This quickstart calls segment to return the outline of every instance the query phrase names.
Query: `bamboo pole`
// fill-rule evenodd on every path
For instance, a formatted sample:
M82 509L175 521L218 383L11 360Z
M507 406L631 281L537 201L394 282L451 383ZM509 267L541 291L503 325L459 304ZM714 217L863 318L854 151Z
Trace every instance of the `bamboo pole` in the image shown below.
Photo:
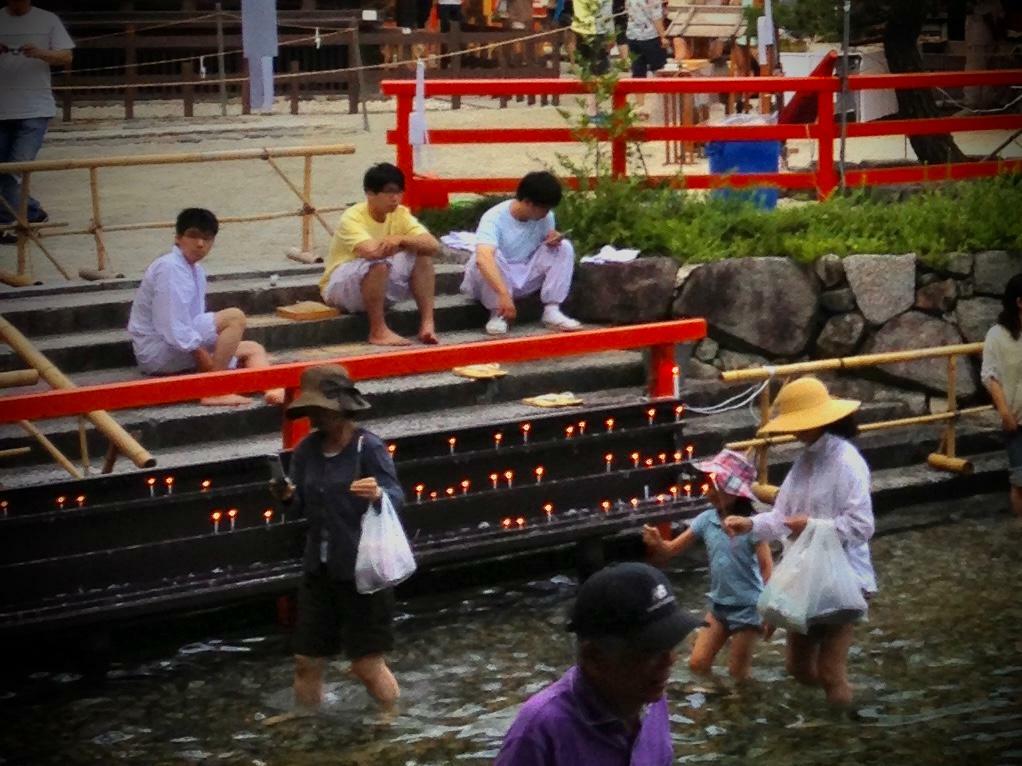
M91 471L91 464L88 447L85 420L81 415L78 419L79 443L80 447L80 456L84 475L88 476Z
M23 446L21 447L11 448L0 450L0 459L20 457L29 454L31 451L31 447L27 446Z
M757 468L758 482L762 484L767 484L768 480L768 453L769 445L765 444L757 449ZM771 402L770 397L770 386L766 385L760 394L760 427L766 424L770 417Z
M858 368L937 357L944 357L952 355L969 355L981 353L983 345L981 342L966 344L961 344L904 351L889 352L848 357L827 359L783 365L770 368L760 367L722 372L719 377L726 382L741 382L760 381L775 376L791 376L816 372Z
M984 405L947 412L916 416L864 424L860 426L859 431L863 433L868 432L886 430L904 426L925 424L944 421L959 417L979 414L993 410L992 405ZM796 440L795 435L788 434L768 437L763 437L728 443L726 447L733 450L745 450L766 444L771 445L778 445L790 443Z
M302 216L302 252L312 252L312 222L310 214L303 207ZM306 198L312 200L312 157L307 155L304 159L303 174L303 191Z
M949 356L948 361L947 412L953 414L957 409L957 397L956 393L957 373L956 356ZM956 418L951 418L947 424L945 434L945 453L947 457L954 458L956 455Z
M4 372L0 372L0 388L16 387L33 385L37 383L39 379L39 374L37 370L32 369Z
M0 270L0 281L12 287L23 287L35 284L41 284L37 280L27 275L13 273L8 271Z
M0 337L31 367L35 368L39 374L51 387L60 389L75 388L75 384L29 342L27 338L4 318L0 315ZM105 411L95 410L84 414L119 450L133 461L138 468L156 466L156 459L133 438Z
M0 163L0 173L42 172L111 167L129 167L189 163L198 163L255 159L264 159L268 156L277 158L355 154L355 147L346 143L305 147L283 147L169 154L160 154L73 159L24 162Z
M264 158L273 169L293 192L303 203L305 207L303 211L314 215L331 237L333 232L329 225L322 216L315 208L309 199L286 175L272 157L267 154Z
M20 213L14 210L5 198L0 197L0 203L16 218L18 227L18 276L27 276L24 272L24 266L22 254L23 249L22 245L27 246L26 238L31 240L66 279L71 280L70 275L56 259L46 248L27 222L27 208ZM26 200L22 200L24 206ZM27 174L23 177L27 179Z
M24 430L32 436L51 456L60 465L73 477L77 479L83 479L81 472L77 468L56 446L29 421L22 420L17 423Z
M89 172L92 209L92 223L91 227L95 242L97 257L97 271L103 272L106 268L107 253L103 237L103 231L98 184L98 168L90 168Z

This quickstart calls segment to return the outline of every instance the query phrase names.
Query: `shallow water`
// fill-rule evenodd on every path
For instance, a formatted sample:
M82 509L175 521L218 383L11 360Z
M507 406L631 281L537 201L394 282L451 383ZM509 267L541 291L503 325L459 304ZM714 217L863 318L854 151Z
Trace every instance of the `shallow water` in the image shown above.
M2 763L287 764L489 764L521 700L557 678L572 661L571 638L563 632L563 613L575 589L570 578L557 577L539 582L465 592L405 603L392 664L404 691L400 713L390 721L374 711L362 689L335 664L330 667L328 704L321 716L266 726L263 722L289 706L291 667L284 638L278 634L220 637L185 646L164 659L116 666L104 687L81 688L72 675L42 673L0 694ZM1022 764L1022 560L1019 523L1000 515L878 538L872 547L882 591L872 604L869 623L860 627L849 665L857 696L852 714L827 711L819 691L798 687L783 674L783 633L757 651L753 683L735 691L721 666L713 679L693 678L680 661L669 689L677 763L735 765L755 760L783 764ZM698 609L707 583L705 570L671 574L684 604Z

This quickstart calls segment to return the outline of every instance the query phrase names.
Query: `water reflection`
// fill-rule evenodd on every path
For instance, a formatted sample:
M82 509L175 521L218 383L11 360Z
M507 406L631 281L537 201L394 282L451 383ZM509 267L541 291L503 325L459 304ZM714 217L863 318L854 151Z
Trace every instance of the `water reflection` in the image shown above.
M420 600L408 605L398 627L399 647L392 660L404 690L400 714L389 719L374 711L362 687L336 664L329 669L328 702L320 716L265 725L289 705L292 667L281 636L265 635L211 639L182 647L172 658L116 668L103 689L81 690L71 675L38 674L29 685L47 694L4 693L3 763L289 764L489 764L521 701L558 677L574 658L562 615L575 587L568 577L537 583ZM714 678L693 678L680 662L670 685L673 736L679 763L746 764L752 759L825 766L836 763L901 764L929 763L1022 764L1022 602L1017 593L1022 574L1018 524L1000 515L877 539L873 549L882 589L849 661L857 701L852 715L829 712L819 691L797 687L783 672L783 633L759 647L751 683L736 690L722 665ZM671 575L686 605L696 608L707 585L705 570Z

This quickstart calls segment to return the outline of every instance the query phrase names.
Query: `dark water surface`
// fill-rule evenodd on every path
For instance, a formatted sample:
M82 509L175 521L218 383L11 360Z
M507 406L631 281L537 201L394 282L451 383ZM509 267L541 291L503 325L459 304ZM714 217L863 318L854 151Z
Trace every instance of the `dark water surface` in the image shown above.
M573 660L570 637L563 632L563 615L575 589L570 578L557 577L539 582L452 594L405 603L392 664L404 690L400 714L389 721L374 711L361 687L334 664L329 670L329 701L321 716L267 726L263 722L289 706L291 669L285 638L275 633L212 638L157 661L117 665L104 687L82 687L69 675L39 673L0 696L0 763L281 764L393 764L489 764L521 700L557 678ZM734 690L720 662L715 679L692 678L683 661L676 666L669 689L677 763L733 765L751 763L832 766L836 764L1022 764L1022 525L1000 514L881 538L872 545L881 588L852 650L850 669L857 696L852 715L827 711L819 691L799 687L783 674L783 633L757 651L752 684ZM671 575L684 604L698 609L707 583L705 570Z

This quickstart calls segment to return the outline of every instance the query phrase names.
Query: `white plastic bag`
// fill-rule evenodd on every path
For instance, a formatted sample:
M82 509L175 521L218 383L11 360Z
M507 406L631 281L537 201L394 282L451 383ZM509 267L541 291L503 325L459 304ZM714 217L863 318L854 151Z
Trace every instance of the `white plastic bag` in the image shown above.
M356 588L359 593L368 594L394 586L411 576L416 569L416 564L408 541L396 512L386 492L382 492L379 511L371 506L362 517L362 525L354 572Z
M804 634L815 624L841 623L852 622L862 618L868 608L858 585L858 580L847 559L833 522L829 520L810 519L801 535L785 550L782 560L774 570L758 601L757 607L764 620L768 623Z

